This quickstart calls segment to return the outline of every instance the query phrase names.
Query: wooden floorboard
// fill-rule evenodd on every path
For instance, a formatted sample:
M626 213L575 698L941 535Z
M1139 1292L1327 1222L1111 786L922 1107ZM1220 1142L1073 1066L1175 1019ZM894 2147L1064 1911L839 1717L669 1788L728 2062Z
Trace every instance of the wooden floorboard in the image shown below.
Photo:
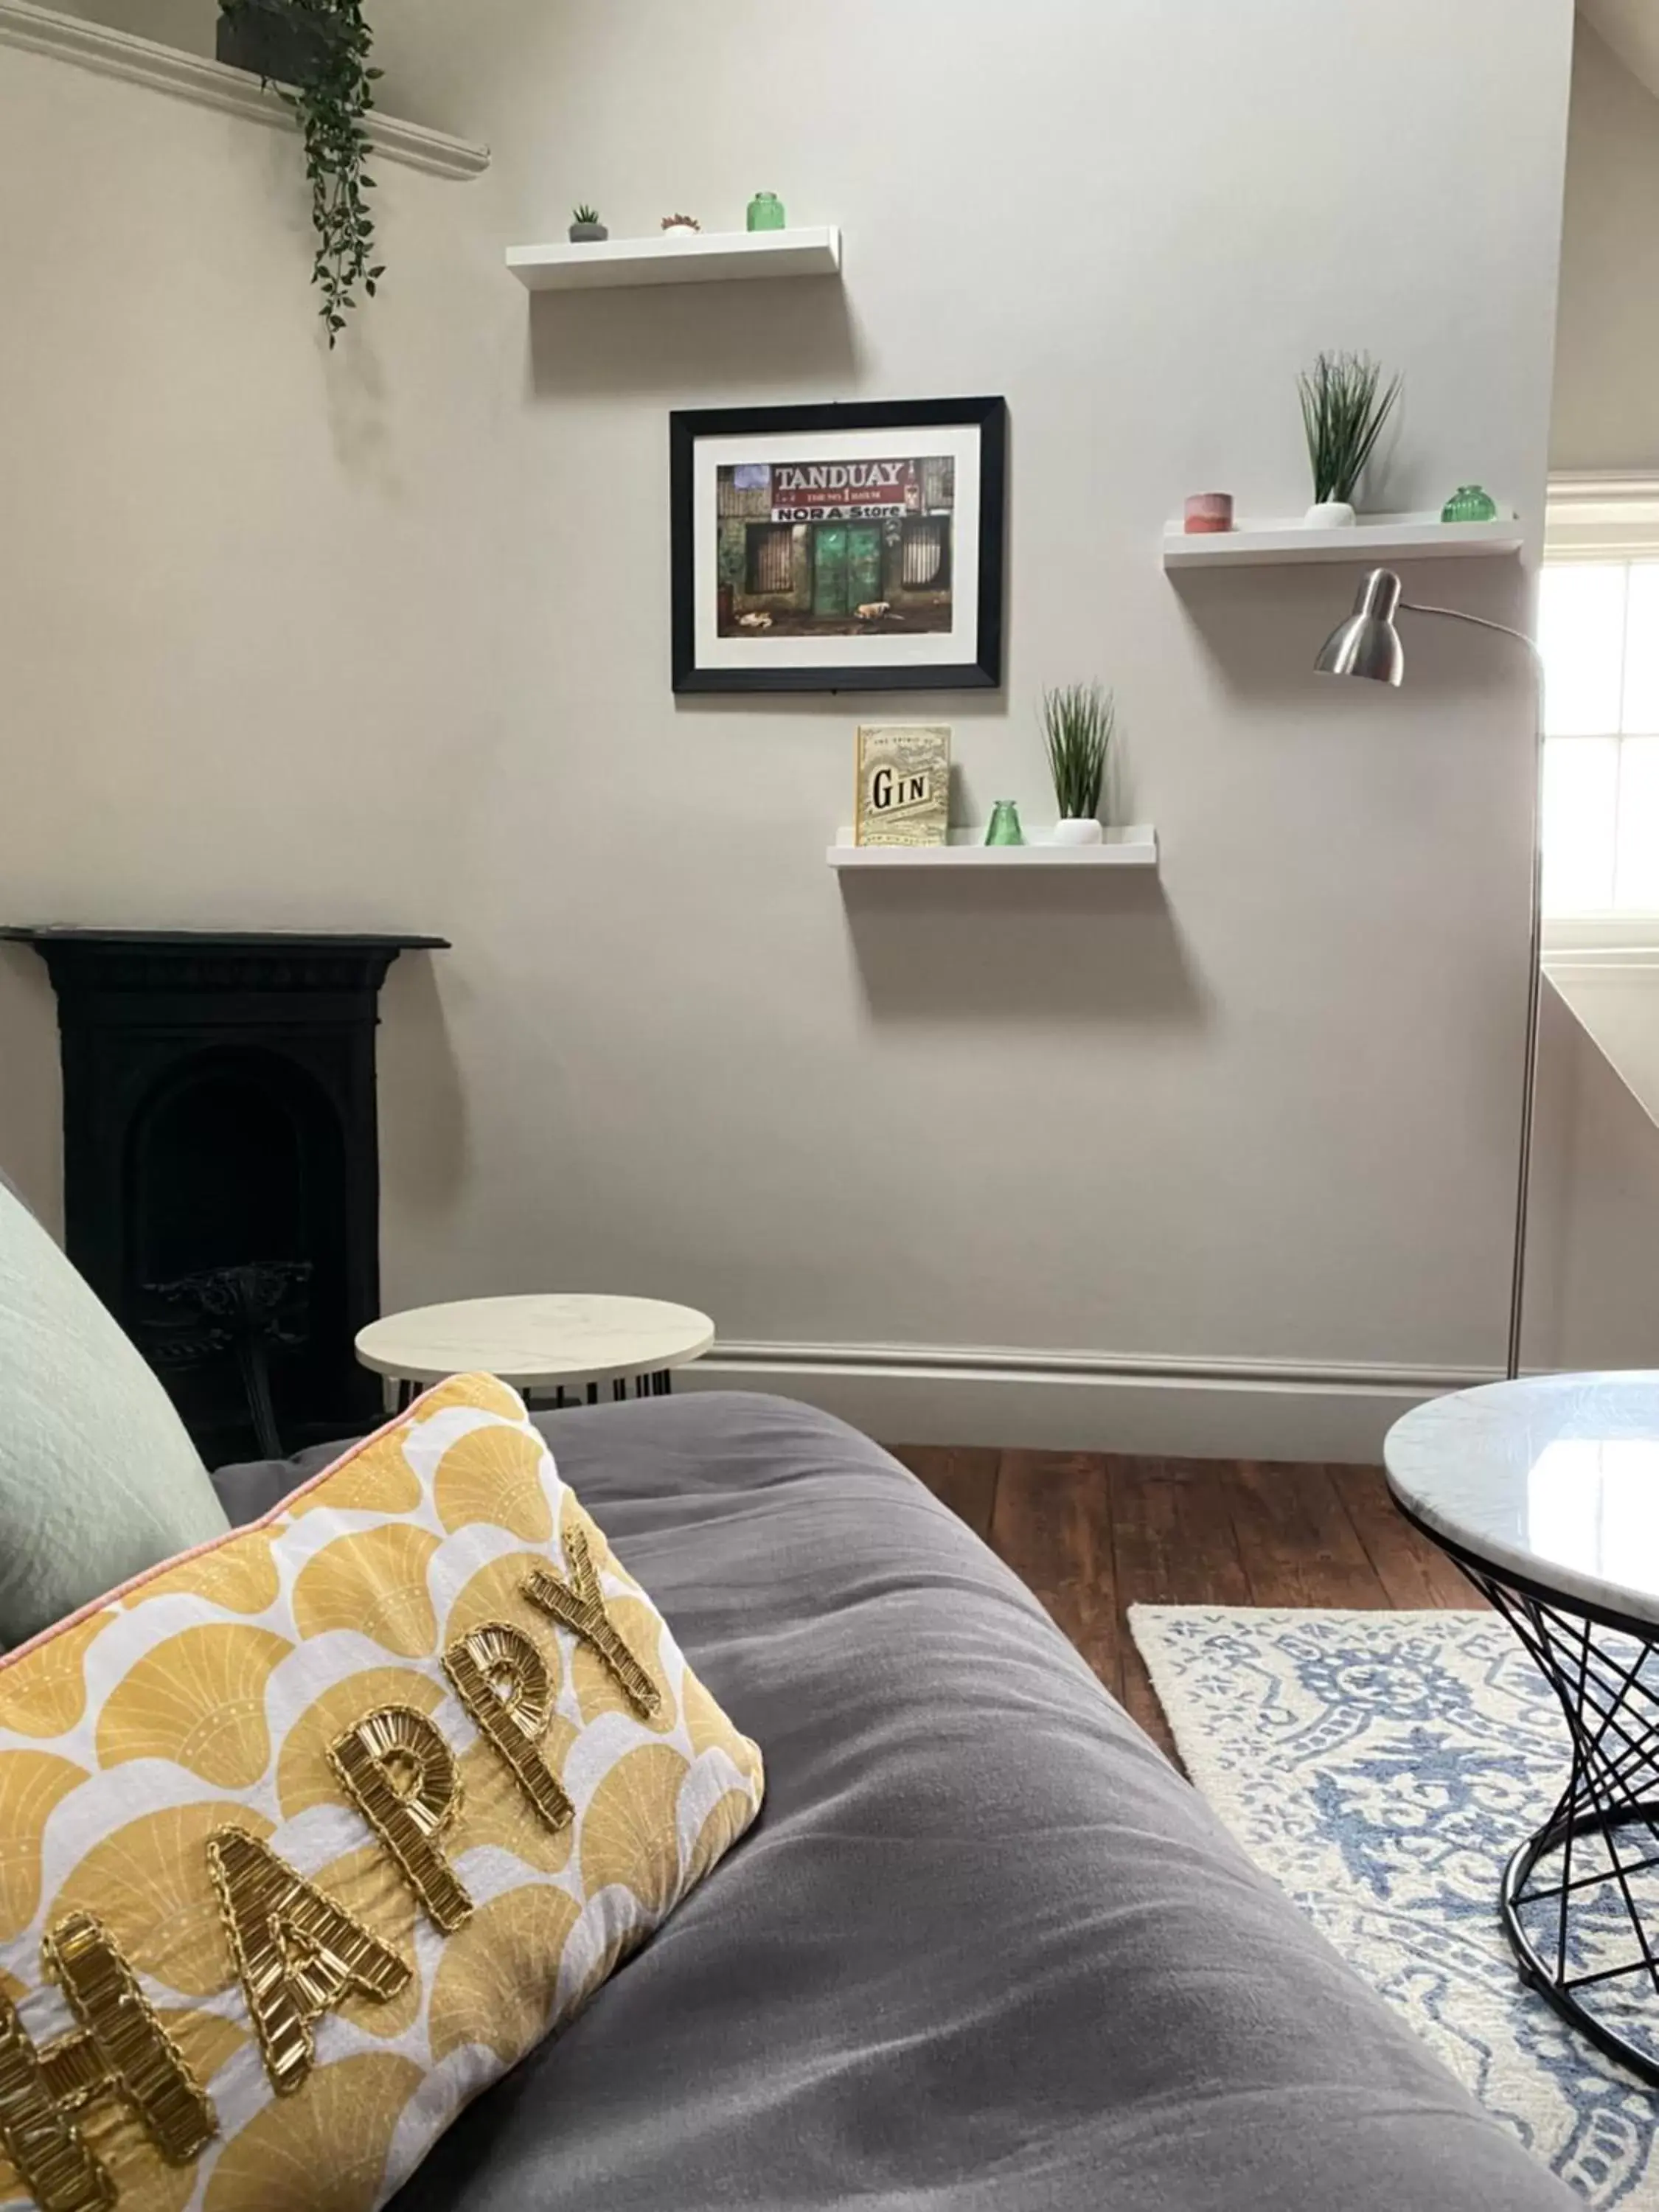
M897 1455L1017 1571L1105 1684L1173 1758L1171 1736L1127 1623L1133 1603L1372 1609L1471 1607L1481 1602L1448 1559L1394 1509L1380 1469L1351 1465L1198 1461L946 1447L895 1447Z
M1387 1608L1391 1601L1340 1498L1328 1469L1322 1464L1228 1463L1221 1477L1253 1602L1260 1607Z
M1353 1525L1393 1607L1401 1608L1448 1607L1481 1608L1486 1603L1444 1553L1407 1522L1392 1503L1381 1469L1352 1466L1330 1468L1331 1474Z
M896 1455L982 1539L989 1536L1001 1453L994 1448L902 1446L894 1448Z
M1109 1690L1121 1693L1123 1627L1115 1579L1109 1487L1100 1455L1010 1451L1001 1454L990 1533L992 1547L1018 1574Z
M1103 1471L1110 1499L1116 1594L1121 1611L1120 1643L1123 1704L1139 1723L1174 1758L1174 1741L1127 1620L1128 1608L1136 1603L1243 1605L1251 1602L1249 1584L1222 1486L1205 1470L1160 1459L1121 1457L1106 1462Z

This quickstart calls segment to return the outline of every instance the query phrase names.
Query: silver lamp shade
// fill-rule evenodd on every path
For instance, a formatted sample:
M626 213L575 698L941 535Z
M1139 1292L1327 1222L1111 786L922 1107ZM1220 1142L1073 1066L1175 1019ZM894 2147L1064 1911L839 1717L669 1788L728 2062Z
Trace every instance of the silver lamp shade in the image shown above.
M1316 672L1337 676L1364 678L1399 686L1405 667L1403 647L1394 618L1400 603L1402 585L1393 571L1379 568L1368 573L1358 592L1352 614L1329 636L1315 661Z

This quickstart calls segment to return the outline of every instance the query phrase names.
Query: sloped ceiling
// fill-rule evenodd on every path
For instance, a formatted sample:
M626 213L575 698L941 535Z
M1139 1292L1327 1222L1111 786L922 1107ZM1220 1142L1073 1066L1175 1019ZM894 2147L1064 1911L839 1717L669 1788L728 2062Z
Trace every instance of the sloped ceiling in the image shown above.
M1579 14L1602 38L1630 70L1655 94L1659 96L1659 0L1579 0Z

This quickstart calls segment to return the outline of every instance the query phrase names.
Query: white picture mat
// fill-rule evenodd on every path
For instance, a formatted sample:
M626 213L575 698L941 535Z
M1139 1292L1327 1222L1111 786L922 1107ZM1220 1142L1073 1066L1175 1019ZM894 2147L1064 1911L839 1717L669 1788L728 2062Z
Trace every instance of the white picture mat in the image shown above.
M698 438L693 453L693 564L695 660L698 669L757 670L775 666L822 668L975 664L978 658L981 430L975 422L860 430L831 430ZM817 639L798 636L721 638L717 631L717 470L722 466L758 462L890 459L898 458L949 457L956 461L951 575L951 628L911 636L842 635Z

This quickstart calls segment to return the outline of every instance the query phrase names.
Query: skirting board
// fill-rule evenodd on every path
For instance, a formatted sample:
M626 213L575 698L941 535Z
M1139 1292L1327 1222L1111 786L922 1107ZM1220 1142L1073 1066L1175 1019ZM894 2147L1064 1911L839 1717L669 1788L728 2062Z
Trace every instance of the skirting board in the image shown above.
M1135 1455L1379 1462L1387 1429L1405 1412L1434 1395L1498 1379L1498 1370L1294 1367L1261 1362L1179 1362L1115 1357L907 1347L769 1345L718 1342L708 1357L676 1376L676 1389L749 1389L799 1398L886 1442L1115 1452Z

